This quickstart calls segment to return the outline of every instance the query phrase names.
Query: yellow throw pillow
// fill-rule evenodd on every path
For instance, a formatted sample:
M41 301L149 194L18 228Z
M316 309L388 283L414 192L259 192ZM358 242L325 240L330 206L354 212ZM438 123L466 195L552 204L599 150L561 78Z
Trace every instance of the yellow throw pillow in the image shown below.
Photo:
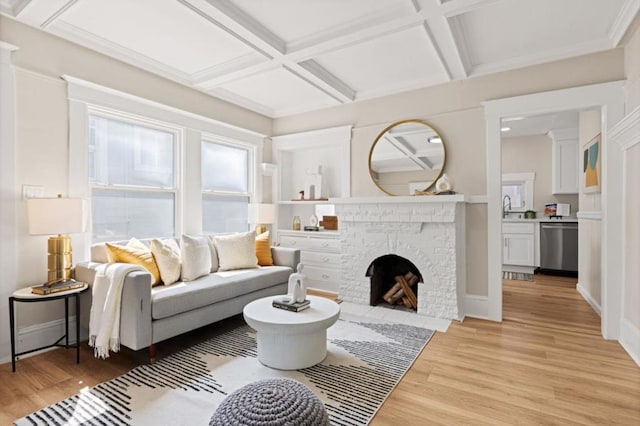
M256 236L255 243L255 250L257 259L260 266L272 266L274 265L271 251L269 235L269 231L268 231Z
M134 264L144 267L152 276L152 286L159 284L161 282L159 270L152 253L151 250L138 240L133 239L125 246L107 243L105 245L107 253L107 257L110 263L116 262Z

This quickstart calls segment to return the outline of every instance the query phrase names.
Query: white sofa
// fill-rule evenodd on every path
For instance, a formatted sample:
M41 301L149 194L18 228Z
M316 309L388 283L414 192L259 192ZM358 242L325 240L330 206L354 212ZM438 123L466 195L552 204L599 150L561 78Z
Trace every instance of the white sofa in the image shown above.
M270 247L275 266L269 266L211 273L189 282L178 282L168 286L150 286L150 276L148 272L137 271L129 273L125 279L122 292L120 332L120 344L133 350L149 348L152 361L155 356L155 348L154 344L181 334L241 313L247 303L263 297L286 293L289 276L295 269L300 260L300 250L282 247ZM104 243L93 245L91 251L92 261L77 264L75 271L77 280L93 284L96 266L108 262ZM86 315L82 322L87 323Z

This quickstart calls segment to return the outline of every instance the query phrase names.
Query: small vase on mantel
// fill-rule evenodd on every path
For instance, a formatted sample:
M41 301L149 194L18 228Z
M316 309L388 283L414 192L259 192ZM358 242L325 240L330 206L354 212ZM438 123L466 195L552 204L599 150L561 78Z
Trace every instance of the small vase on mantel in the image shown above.
M452 184L450 179L447 173L443 173L441 177L436 181L436 191L438 192L442 192L451 191L452 189Z

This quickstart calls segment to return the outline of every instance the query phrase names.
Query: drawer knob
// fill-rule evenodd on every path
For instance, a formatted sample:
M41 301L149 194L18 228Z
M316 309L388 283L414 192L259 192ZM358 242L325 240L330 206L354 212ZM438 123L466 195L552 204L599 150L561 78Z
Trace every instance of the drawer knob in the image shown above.
M329 278L329 275L325 273L326 274L322 274L322 278L327 279Z
M324 257L323 260L324 262L328 262L329 261L328 257Z
M327 242L323 242L322 245L324 247L328 247L328 243Z

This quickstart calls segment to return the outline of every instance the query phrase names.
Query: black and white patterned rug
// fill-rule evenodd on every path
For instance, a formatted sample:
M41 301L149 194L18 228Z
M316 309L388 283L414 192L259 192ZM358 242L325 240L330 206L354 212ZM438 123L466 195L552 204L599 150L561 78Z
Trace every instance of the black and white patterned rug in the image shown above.
M140 366L119 377L83 391L69 398L17 420L15 425L155 425L208 425L212 414L225 397L235 390L256 380L275 377L288 377L306 384L324 403L329 413L332 425L366 425L414 361L433 335L433 331L419 327L373 320L369 318L342 315L341 319L328 330L328 354L324 361L315 366L295 371L282 371L265 367L257 360L255 331L245 325L229 331L149 365Z

